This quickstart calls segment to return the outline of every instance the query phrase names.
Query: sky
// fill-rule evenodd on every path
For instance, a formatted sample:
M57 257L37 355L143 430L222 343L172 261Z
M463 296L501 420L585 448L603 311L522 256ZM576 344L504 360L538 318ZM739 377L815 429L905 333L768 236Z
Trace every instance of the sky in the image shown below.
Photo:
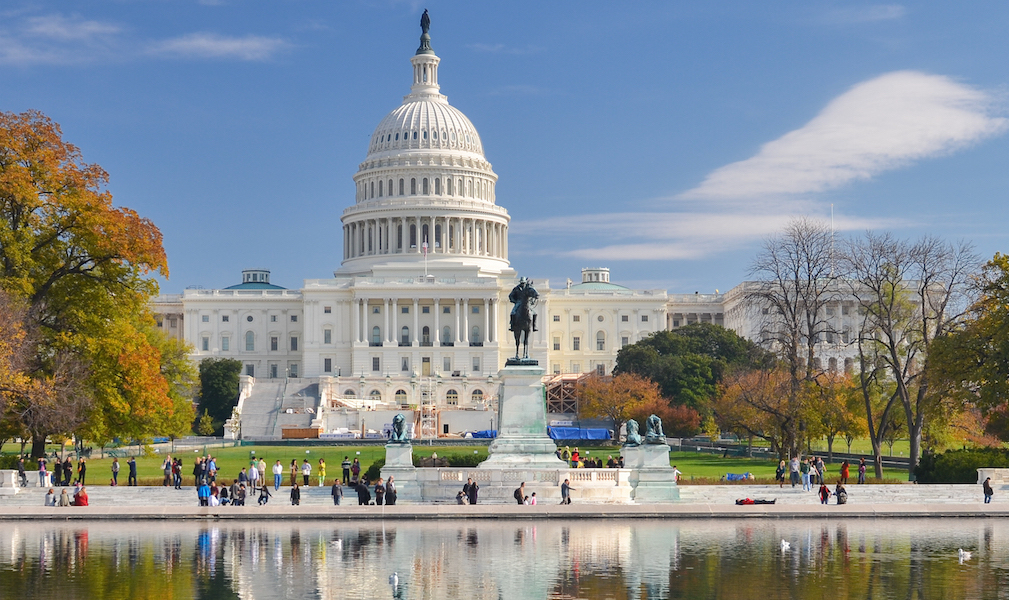
M725 291L744 280L761 243L797 215L832 221L838 236L886 230L909 239L928 234L972 241L983 258L1009 250L1009 60L1009 4L816 2L512 2L353 0L91 0L87 2L5 0L0 6L0 111L40 110L62 126L65 139L79 146L86 161L106 168L115 202L151 219L162 230L171 272L161 291L175 294L190 286L221 287L239 283L242 268L269 268L273 283L297 289L304 279L329 278L342 261L341 214L354 200L353 178L375 127L408 94L421 12L429 8L442 93L475 124L499 180L495 198L511 214L509 259L519 274L561 285L584 267L609 266L614 283L678 293Z

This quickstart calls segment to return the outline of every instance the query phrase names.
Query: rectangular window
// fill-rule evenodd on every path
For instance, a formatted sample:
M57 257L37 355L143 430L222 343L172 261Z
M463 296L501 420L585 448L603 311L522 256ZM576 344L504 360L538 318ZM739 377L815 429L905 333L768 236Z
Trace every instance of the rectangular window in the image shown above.
M331 306L324 306L324 313L327 314L331 314L332 310Z
M478 306L472 306L471 309L472 314L479 314L480 312L480 307Z
M333 372L332 371L332 359L330 358L325 358L324 361L324 372L329 373Z
M621 347L627 346L629 343L629 338L625 336L621 338Z
M560 315L553 315L552 318L553 322L560 322Z
M472 362L473 368L473 372L475 373L479 373L480 371L480 357L476 356L474 356Z
M209 321L209 315L202 315L201 317L201 321L205 323L208 323Z
M254 365L252 364L246 364L245 367L246 375L250 377L254 377L255 376L255 372Z
M380 357L372 357L372 371L374 372L378 372L381 370L380 367Z
M410 371L409 362L409 358L405 357L404 356L401 360L401 371L406 372Z
M848 315L850 311L850 307L847 305L843 305L842 308L842 315Z
M556 363L552 364L552 370L553 374L558 375L561 373L560 365L559 363Z
M274 378L274 379L278 377L278 366L276 363L272 363L269 365L270 373L270 378Z
M572 363L572 368L571 372L574 373L581 373L581 368L580 363Z
M451 370L451 358L449 357L444 357L443 364L443 371L447 373L452 371Z
M231 351L230 350L230 338L227 336L223 336L221 342L221 350L225 352Z
M328 329L324 329L324 344L331 344L332 342L332 330L327 328Z
M172 328L176 328L177 326L177 319L173 318L171 319L169 319L169 327Z
M553 350L555 351L559 351L560 349L561 342L559 337L555 337L554 339L553 337Z
M373 307L373 314L381 314L381 308L382 307L377 306Z
M580 337L576 337L578 336L572 338L573 346L573 350L576 351L580 351Z
M443 307L443 314L451 314L451 308L446 306L447 307Z
M401 307L401 314L409 314L409 308L408 306L405 306Z
M298 363L290 363L288 369L290 377L295 378L299 378L298 369Z
M423 306L422 309L422 314L430 314L430 307L428 306Z
M572 319L574 323L575 322L580 322L580 315L574 315Z
M597 338L597 351L605 351L605 340L603 339Z
M276 351L278 350L279 342L279 338L275 336L271 337L270 350L272 351Z
M292 322L296 322L298 321L298 317L296 314L292 314L290 317L290 321Z
M680 325L680 321L674 319L673 322L673 327L679 327Z
M276 322L277 320L277 316L275 315L271 315L270 317L270 321L272 322Z
M621 321L624 322L628 322L629 320L629 316L627 315L621 315Z
M598 364L596 367L596 374L599 376L605 376L605 365L603 364Z
M229 315L223 315L222 318L222 322L229 322Z
M209 351L209 348L210 338L206 336L203 336L201 342L201 350L204 351Z
M298 339L295 335L290 338L290 347L291 351L297 351L298 349Z
M644 322L648 322L648 315L641 315L641 321Z

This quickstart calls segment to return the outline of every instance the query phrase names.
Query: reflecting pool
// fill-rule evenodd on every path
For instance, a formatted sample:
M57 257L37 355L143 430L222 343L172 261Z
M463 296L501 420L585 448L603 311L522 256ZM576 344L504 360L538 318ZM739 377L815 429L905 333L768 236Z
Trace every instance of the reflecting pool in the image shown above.
M880 520L765 520L611 521L397 522L355 525L342 522L273 523L262 521L223 524L178 522L4 523L0 535L0 598L181 598L301 599L394 598L538 599L543 598L631 599L644 598L989 598L1006 596L1009 585L1009 522L975 519ZM969 560L958 559L959 548L973 552Z

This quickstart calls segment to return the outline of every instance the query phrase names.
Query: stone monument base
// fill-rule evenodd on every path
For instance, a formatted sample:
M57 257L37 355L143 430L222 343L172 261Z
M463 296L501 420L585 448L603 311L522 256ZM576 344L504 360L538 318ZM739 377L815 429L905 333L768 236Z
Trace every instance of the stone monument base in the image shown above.
M633 470L630 479L633 489L632 497L635 503L659 503L674 502L679 499L679 492L675 479L674 471L670 465L669 457L670 447L665 444L647 444L638 446L625 446L621 449L621 453L624 458L624 467Z
M413 466L412 453L412 445L408 443L387 443L386 447L386 462L381 471L381 475L387 482L390 476L394 477L394 482L397 494L397 502L418 503L423 500L423 496L421 486L418 480L417 469Z
M489 458L480 464L481 469L535 468L562 469L568 466L556 456L556 445L547 433L545 398L542 380L545 370L537 365L508 365L499 372L501 387L498 416L499 420L498 435L488 448Z

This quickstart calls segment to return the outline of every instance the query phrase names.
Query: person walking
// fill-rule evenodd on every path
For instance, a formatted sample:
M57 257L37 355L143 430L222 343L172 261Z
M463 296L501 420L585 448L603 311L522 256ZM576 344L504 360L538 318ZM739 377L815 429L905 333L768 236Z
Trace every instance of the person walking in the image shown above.
M283 470L283 466L280 460L278 459L272 469L273 474L274 478L274 483L275 491L278 491L282 481Z
M863 456L860 460L858 471L858 484L865 484L866 468L866 464L865 459Z
M365 485L359 481L354 486L358 496L359 505L368 505L371 500L371 495L366 485Z
M777 469L776 468L775 480L779 482L779 488L782 488L785 480L786 464L783 459L779 461Z
M128 477L128 486L137 486L137 476L136 463L135 458L131 456L127 462L129 470Z
M359 481L361 468L360 463L358 458L354 458L351 467L351 474L352 478L351 481L355 483Z
M292 459L289 469L290 484L293 488L297 481L298 468L296 459Z
M319 459L318 469L317 476L318 474L319 487L323 487L324 485L326 474L326 464L324 458Z
M398 494L397 490L394 483L394 477L390 475L389 479L386 483L386 494L385 499L386 505L395 505L397 500Z
M290 493L291 503L294 507L300 505L301 494L300 489L296 481L295 482Z
M807 491L811 490L811 473L810 475L811 467L809 459L801 462L800 468L802 484L802 490Z
M843 460L840 471L840 481L842 484L846 484L848 480L849 476L850 466L848 460Z
M259 476L258 465L257 461L253 460L250 466L248 476L250 489L253 494L255 494L257 490L259 482Z
M535 492L533 492L530 497L529 501L529 505L537 505L537 497Z
M350 482L350 476L351 462L348 456L345 456L341 464L343 478L342 482Z
M987 477L983 483L984 503L986 504L990 503L993 495L993 490L990 484L991 478Z
M267 474L267 465L265 459L261 457L258 463L259 479L260 485L267 485L266 472Z
M793 488L799 483L800 479L800 467L799 460L798 456L794 456L790 459L789 466L790 480L792 488Z
M678 484L679 482L680 476L683 474L678 469L676 465L673 465L672 470L673 468L673 473L674 483Z
M818 478L820 484L825 485L826 477L827 473L825 464L822 457L816 457L815 461L815 465Z
M112 479L112 485L117 487L118 483L118 475L120 468L118 458L113 458L113 461L111 465Z
M570 492L576 488L571 487L568 479L565 479L561 487L561 491L562 497L561 504L571 504L571 496Z
M173 459L173 466L172 471L173 473L174 487L177 491L182 489L182 473L183 463L181 458Z
M822 504L827 505L831 494L829 489L825 483L821 483L819 489L819 497Z
M39 476L39 483L40 487L47 487L47 471L46 467L47 461L44 456L38 458L37 463L38 470Z
M310 486L310 478L312 471L312 466L307 458L303 459L303 463L301 467L301 470L303 478L303 485L306 487Z
M343 487L340 480L334 480L331 490L331 496L333 497L334 505L339 506L341 502L343 495Z
M385 496L386 490L383 480L383 478L379 477L374 487L374 491L375 495L376 505L384 505Z
M525 482L521 482L520 486L515 490L512 497L516 500L518 505L522 505L524 502L525 492L524 488Z

